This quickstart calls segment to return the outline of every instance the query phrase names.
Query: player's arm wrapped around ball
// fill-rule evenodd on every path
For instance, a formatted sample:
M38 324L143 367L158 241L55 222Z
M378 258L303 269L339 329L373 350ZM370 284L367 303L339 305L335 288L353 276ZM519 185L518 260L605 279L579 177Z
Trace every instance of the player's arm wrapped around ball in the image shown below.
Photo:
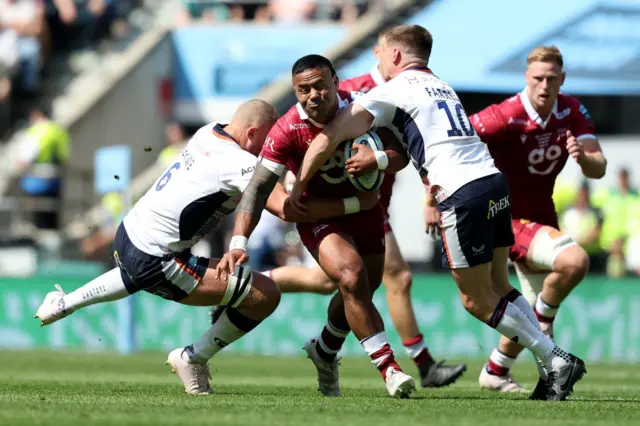
M284 221L297 223L306 222L315 222L321 220L372 209L379 202L379 191L358 193L357 196L348 198L321 198L305 196L302 201L305 208L301 213L292 207L285 189L281 184L277 184L267 202L266 209Z

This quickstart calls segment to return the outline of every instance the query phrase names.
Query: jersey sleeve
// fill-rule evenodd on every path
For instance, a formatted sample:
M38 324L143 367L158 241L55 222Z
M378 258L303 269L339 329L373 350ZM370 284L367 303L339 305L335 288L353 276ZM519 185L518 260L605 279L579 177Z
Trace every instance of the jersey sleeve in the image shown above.
M576 100L577 108L572 108L571 112L570 129L574 136L579 140L589 138L596 138L595 134L596 130L588 110L580 102Z
M365 94L354 99L354 104L360 105L373 115L374 119L372 127L387 127L391 125L397 108L401 107L397 96L392 96L392 91L389 89L393 87L390 83L377 87Z
M293 136L285 131L278 121L272 128L269 133L262 148L258 162L280 177L283 174L293 149Z
M484 143L496 143L502 141L506 134L506 127L507 121L504 115L498 105L492 105L471 116L470 121L478 135Z

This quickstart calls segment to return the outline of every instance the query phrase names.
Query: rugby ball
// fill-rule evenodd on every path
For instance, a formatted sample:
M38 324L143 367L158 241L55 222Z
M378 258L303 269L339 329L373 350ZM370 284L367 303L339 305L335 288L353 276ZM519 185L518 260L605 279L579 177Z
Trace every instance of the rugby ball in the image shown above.
M367 173L366 173L359 177L355 177L347 174L348 178L351 183L358 191L367 192L373 192L380 188L384 178L384 172L377 170ZM371 130L356 138L345 143L344 152L345 161L354 155L353 148L354 145L360 144L368 146L372 151L384 150L383 144L379 137L374 131Z

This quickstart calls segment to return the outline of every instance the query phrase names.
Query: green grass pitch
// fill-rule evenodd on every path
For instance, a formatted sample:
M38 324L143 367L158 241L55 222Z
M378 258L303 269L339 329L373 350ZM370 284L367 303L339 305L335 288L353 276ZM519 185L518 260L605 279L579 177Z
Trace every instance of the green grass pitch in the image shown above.
M395 400L387 397L379 374L366 358L344 359L341 368L342 398L324 398L316 391L315 370L305 358L216 356L212 363L212 384L217 394L208 396L186 396L177 378L163 364L167 356L160 353L146 353L129 356L68 352L0 351L0 425L36 426L41 425L69 426L74 425L237 425L242 426L329 425L333 426L446 425L562 425L601 426L640 425L640 365L587 365L588 374L578 386L571 400L563 403L526 401L527 395L508 395L478 390L477 379L482 363L472 362L462 380L447 389L419 390L410 400ZM535 383L535 365L522 362L513 371L530 389ZM403 357L401 363L409 373L416 373L413 365Z

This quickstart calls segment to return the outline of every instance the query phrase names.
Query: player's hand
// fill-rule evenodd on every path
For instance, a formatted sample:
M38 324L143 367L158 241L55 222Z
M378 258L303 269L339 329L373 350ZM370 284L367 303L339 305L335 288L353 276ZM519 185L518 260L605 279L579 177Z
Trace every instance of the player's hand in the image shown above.
M302 202L300 208L301 206L302 211L298 211L292 206L291 199L287 198L284 202L283 209L284 216L287 218L291 218L292 222L299 222L304 220L308 214L308 206L306 202ZM307 197L305 197L305 201L309 201Z
M575 136L573 136L570 130L567 130L566 135L567 139L566 146L570 156L578 163L581 163L585 157L584 148L582 144L577 140Z
M425 229L428 234L435 238L440 225L440 221L441 215L436 201L432 194L427 193L427 199L425 205Z
M360 203L360 209L361 211L365 210L369 210L373 208L378 204L380 197L379 191L372 192L358 192L357 197Z
M234 270L236 265L240 265L248 262L249 258L248 254L243 250L238 249L234 249L226 253L219 262L215 270L215 278L218 280L227 280L228 275L234 275Z
M299 180L296 180L290 193L288 200L292 208L296 214L303 215L305 214L306 208L303 202L303 198L305 190L306 190L305 185L301 184Z
M366 146L361 144L354 144L351 151L355 153L351 158L349 158L346 162L345 168L351 176L358 177L365 173L377 170L378 165L373 150Z

